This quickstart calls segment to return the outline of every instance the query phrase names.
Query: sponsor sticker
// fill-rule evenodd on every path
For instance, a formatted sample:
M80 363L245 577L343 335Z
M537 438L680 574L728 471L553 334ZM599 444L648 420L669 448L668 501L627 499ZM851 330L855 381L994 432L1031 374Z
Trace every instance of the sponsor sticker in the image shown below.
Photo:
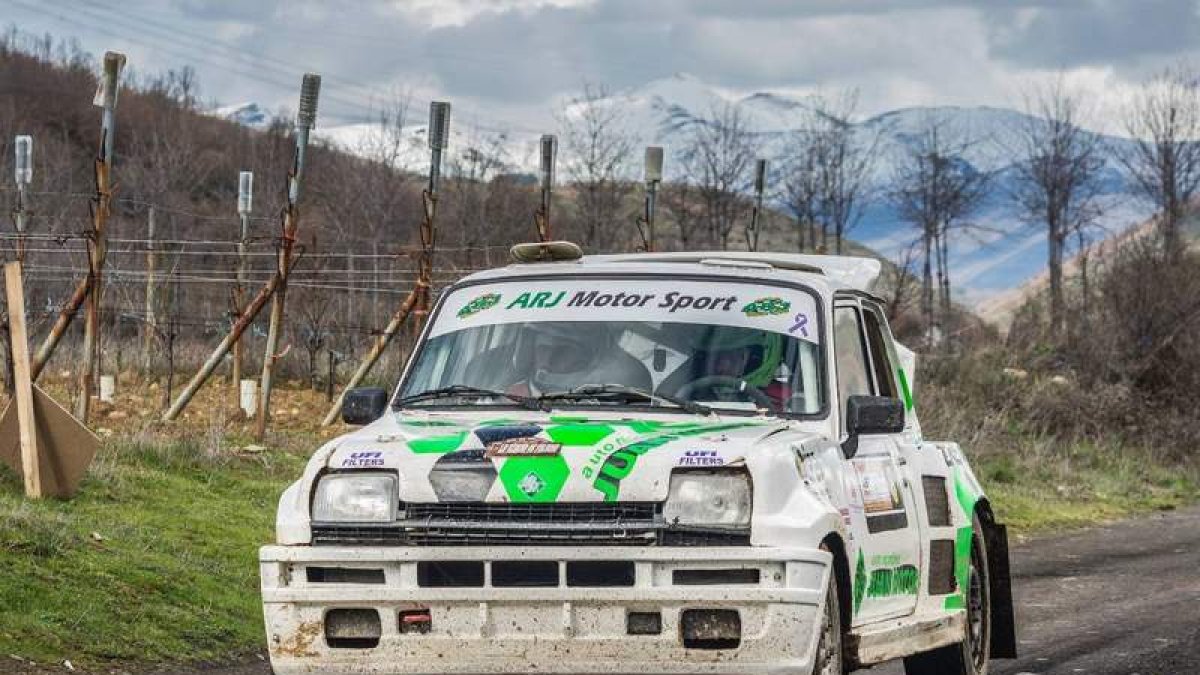
M678 466L697 467L701 467L722 466L726 463L724 458L720 456L716 450L688 450L678 459Z
M474 298L461 308L457 313L458 318L466 318L485 310L493 307L500 303L501 297L499 293L490 293Z
M746 315L751 317L766 316L784 314L790 311L792 303L779 297L764 297L756 300L745 305L742 310Z
M383 454L382 451L358 451L352 453L347 457L342 460L341 468L365 468L380 467L384 466Z
M555 456L560 454L562 445L549 440L531 437L499 441L489 444L485 454L487 458L505 457Z

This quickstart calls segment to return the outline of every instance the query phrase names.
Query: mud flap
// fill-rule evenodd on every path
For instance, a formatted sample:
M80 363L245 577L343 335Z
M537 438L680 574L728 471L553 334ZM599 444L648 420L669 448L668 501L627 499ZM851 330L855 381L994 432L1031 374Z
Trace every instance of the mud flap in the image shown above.
M988 560L989 584L991 607L991 633L990 658L1017 658L1017 653L1008 546L1006 525L984 521L984 534Z

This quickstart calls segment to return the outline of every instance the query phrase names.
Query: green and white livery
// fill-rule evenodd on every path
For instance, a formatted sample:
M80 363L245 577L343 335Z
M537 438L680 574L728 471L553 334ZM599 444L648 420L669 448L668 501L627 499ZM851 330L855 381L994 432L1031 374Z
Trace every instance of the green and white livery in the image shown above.
M915 357L893 339L879 301L869 293L880 263L847 257L727 253L680 253L577 257L516 265L472 275L443 291L395 391L361 390L348 393L344 415L358 428L322 446L279 503L276 542L260 550L263 602L272 667L276 673L840 673L901 657L909 674L985 675L991 659L1016 656L1006 536L959 446L923 438L914 399Z

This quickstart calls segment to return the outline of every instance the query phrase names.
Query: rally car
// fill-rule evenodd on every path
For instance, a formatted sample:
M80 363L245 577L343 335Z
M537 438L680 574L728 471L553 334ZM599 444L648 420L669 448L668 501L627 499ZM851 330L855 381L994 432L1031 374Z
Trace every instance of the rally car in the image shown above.
M276 673L839 673L901 657L909 674L983 675L991 658L1016 656L1006 536L958 444L923 438L913 391L914 355L893 340L880 300L870 294L881 264L864 258L753 253L649 253L584 257L571 243L518 245L511 266L471 275L442 292L394 392L364 388L346 394L342 417L360 428L324 444L279 501L276 542L260 550L262 594L271 664Z

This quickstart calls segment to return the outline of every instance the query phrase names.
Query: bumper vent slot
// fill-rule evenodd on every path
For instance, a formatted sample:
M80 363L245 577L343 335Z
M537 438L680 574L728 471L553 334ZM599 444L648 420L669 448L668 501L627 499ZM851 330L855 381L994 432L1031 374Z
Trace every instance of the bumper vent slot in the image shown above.
M566 565L566 579L568 587L625 587L634 586L636 577L634 563L630 561L568 561Z
M306 579L308 583L315 584L325 583L330 584L385 584L384 570L380 569L328 567L321 567L311 566L306 568Z
M484 587L484 563L476 561L420 561L417 566L418 585L422 587L442 588L449 587Z
M492 586L497 588L510 587L559 587L559 564L555 561L492 561Z
M675 569L672 574L672 582L676 585L758 585L761 580L760 570L756 568L735 568L733 569Z

